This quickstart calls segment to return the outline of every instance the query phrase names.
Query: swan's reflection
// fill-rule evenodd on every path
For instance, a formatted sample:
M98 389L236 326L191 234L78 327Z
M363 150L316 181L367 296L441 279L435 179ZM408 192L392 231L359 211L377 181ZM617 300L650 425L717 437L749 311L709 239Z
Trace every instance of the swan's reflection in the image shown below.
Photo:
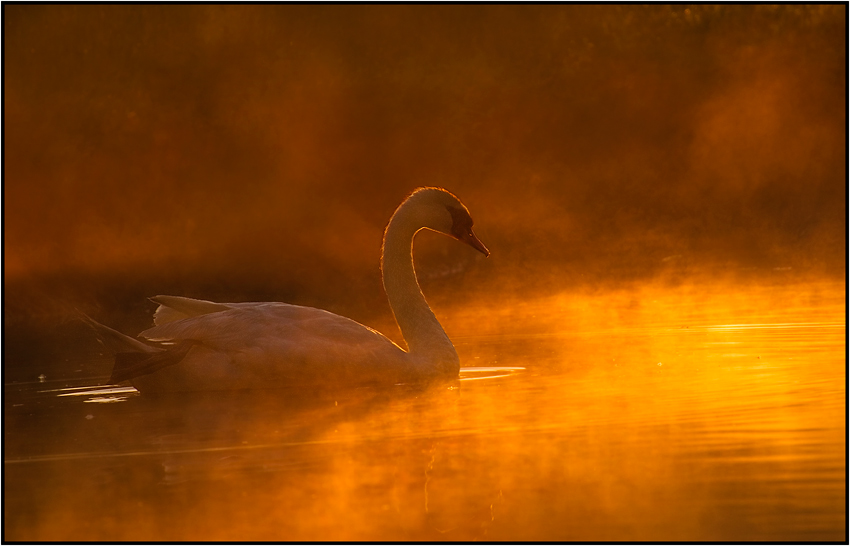
M298 388L208 393L185 393L152 397L142 397L134 401L140 414L160 416L168 422L153 424L156 430L166 428L182 451L213 449L223 452L227 450L245 452L304 444L324 444L336 441L329 434L347 423L367 420L370 414L383 412L392 403L419 396L432 390L452 397L452 389L457 381L433 385L401 385L388 388L368 387L344 390L333 390L314 388Z
M467 438L461 441L456 437L434 441L429 452L430 459L425 472L424 495L424 512L428 526L440 535L442 540L481 540L485 537L501 506L502 496L498 474L493 466L470 458L469 453L482 453L478 449L469 447Z
M457 382L426 386L406 386L393 389L361 389L355 392L280 393L275 391L133 399L145 422L133 432L147 436L147 454L107 465L114 480L141 485L137 471L157 485L152 488L173 499L196 491L205 502L230 504L229 496L248 491L257 507L277 504L302 506L309 501L334 512L342 501L373 513L356 519L361 523L377 517L375 525L399 539L427 536L434 540L470 540L484 538L498 508L501 494L496 471L477 456L485 451L469 448L470 437L453 433L463 416L458 403L464 391ZM304 538L329 539L324 535L312 534ZM264 539L286 537L264 534ZM321 526L310 523L312 533Z

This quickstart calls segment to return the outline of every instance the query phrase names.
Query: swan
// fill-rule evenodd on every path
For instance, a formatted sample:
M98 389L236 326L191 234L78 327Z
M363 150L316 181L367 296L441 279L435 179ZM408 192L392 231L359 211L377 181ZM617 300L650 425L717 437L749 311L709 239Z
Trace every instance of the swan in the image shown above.
M394 384L458 376L460 367L457 352L423 296L414 270L413 239L423 229L443 233L489 256L489 251L472 231L473 221L468 210L455 195L442 188L426 187L414 190L396 209L384 230L380 268L386 296L407 345L407 351L377 331L348 318L319 309L283 303L220 303L175 296L157 296L150 299L159 305L154 314L154 326L140 333L137 339L125 335L84 316L84 320L95 329L101 341L116 353L110 384L128 381L141 393L156 393L289 387L303 384L345 386L372 384Z

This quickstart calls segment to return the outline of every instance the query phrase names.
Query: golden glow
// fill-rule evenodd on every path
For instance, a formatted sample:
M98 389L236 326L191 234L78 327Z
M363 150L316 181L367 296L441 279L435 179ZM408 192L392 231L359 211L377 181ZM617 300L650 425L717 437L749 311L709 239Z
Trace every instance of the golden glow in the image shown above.
M842 541L846 535L846 27L847 5L246 5L3 5L4 241L4 538L14 541L309 540ZM150 327L151 295L166 293L217 301L281 301L318 307L358 320L402 343L384 296L378 270L381 233L393 209L414 187L441 185L463 198L490 258L431 232L416 237L416 264L423 291L459 352L464 370L459 381L437 389L321 394L305 391L145 399L128 390L90 389L108 379L113 361L77 318L77 309L129 335Z
M59 438L47 446L7 437L6 482L7 537L17 540L652 540L840 540L844 531L844 287L836 282L791 285L650 287L586 294L572 292L534 301L473 304L468 317L451 308L447 325L465 365L463 377L490 377L422 391L401 389L390 395L367 391L297 399L297 392L149 400L133 396L121 403L81 404L82 398L97 401L112 391L44 390L42 396L61 396L67 408L41 425ZM7 431L28 418L18 413L7 419ZM537 332L507 335L515 324ZM484 334L464 336L471 326Z

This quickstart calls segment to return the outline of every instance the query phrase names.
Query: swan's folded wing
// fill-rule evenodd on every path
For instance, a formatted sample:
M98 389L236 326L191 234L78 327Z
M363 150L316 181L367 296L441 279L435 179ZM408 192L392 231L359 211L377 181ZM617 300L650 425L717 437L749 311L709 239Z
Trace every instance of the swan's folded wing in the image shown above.
M352 320L323 310L279 303L257 303L249 305L234 304L234 308L157 325L141 333L140 337L178 346L187 341L194 343L197 349L186 358L207 350L204 362L192 360L189 367L199 364L198 373L203 374L209 354L218 355L231 366L227 373L234 374L230 381L235 384L243 380L250 384L314 382L331 383L398 382L404 380L403 374L407 368L402 365L408 354L383 335Z
M158 295L149 299L159 305L154 314L154 324L158 326L164 324L187 318L224 311L232 308L228 305L209 301L176 296Z
M350 319L319 309L279 303L256 303L249 305L234 304L233 308L156 325L140 333L139 337L154 341L170 343L185 340L198 341L211 348L228 352L252 350L261 347L280 347L289 343L294 347L316 344L350 348L364 344L372 344L399 349L394 343L379 333Z

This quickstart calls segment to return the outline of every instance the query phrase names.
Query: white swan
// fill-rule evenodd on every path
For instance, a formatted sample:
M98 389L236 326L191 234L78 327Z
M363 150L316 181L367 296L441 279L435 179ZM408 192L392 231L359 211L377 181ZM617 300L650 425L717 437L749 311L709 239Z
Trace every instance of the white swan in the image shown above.
M391 307L408 347L406 351L378 332L352 320L323 310L281 303L218 303L173 296L158 296L151 299L160 305L154 315L155 326L138 335L156 346L131 338L86 318L102 339L117 352L111 383L129 380L141 393L268 388L303 384L347 386L367 384L393 384L439 377L456 377L459 372L459 358L452 344L424 298L415 275L412 254L413 238L419 230L428 229L448 235L471 246L486 255L490 253L472 231L473 222L466 207L452 193L440 188L419 188L406 198L393 214L384 232L381 266L384 287Z

